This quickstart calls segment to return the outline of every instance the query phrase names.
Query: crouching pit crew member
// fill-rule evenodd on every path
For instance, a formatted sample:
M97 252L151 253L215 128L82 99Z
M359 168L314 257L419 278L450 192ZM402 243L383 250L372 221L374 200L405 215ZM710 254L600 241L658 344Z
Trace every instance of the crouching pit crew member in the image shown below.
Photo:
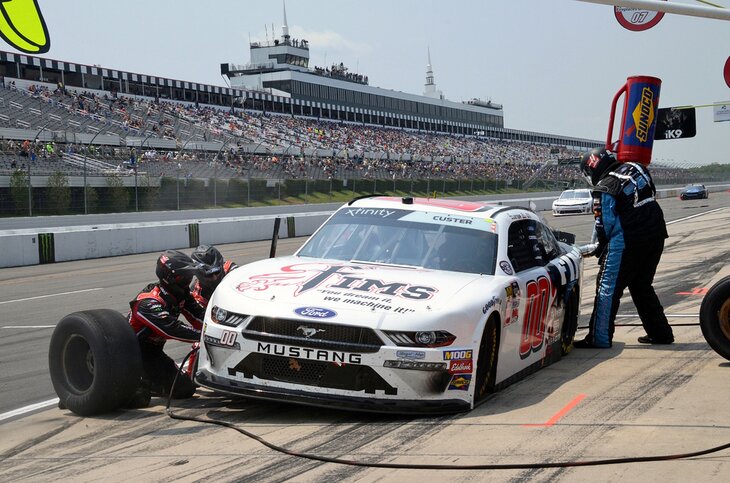
M215 289L224 277L224 276L239 266L230 260L225 260L219 250L213 246L205 245L200 245L191 253L191 258L202 265L201 270L197 275L192 290L192 295L201 306L207 307L208 302Z
M656 190L647 168L637 163L619 163L611 152L597 148L584 155L581 164L581 170L593 187L594 235L598 241L597 248L592 254L599 257L599 269L593 310L589 324L589 331L585 339L574 343L575 348L611 348L616 315L624 289L628 287L629 291L647 335L638 338L639 343L654 344L671 344L674 340L673 334L652 284L663 251L664 241L668 236L662 210L655 198Z
M184 253L173 250L167 250L157 259L156 270L158 281L146 286L130 304L128 319L137 336L140 346L143 365L143 377L140 387L129 405L131 407L146 407L149 403L151 395L166 397L169 393L178 371L178 365L163 351L166 341L170 339L192 343L199 342L204 316L204 308L191 296L190 287L193 278L200 269L200 265ZM172 398L189 398L194 394L196 387L191 379L182 374L177 378ZM180 315L184 316L189 325L178 319Z

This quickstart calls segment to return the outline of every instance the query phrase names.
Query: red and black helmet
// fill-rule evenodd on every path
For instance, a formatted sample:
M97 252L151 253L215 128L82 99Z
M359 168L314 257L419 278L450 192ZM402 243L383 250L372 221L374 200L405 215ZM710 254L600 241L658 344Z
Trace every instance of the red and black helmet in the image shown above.
M603 148L595 148L583 155L580 166L581 171L591 185L595 186L609 167L617 163L617 161L613 153Z
M188 288L194 276L200 272L200 264L187 255L177 250L167 250L161 254L157 261L156 268L156 274L163 287L175 292L176 288L184 289Z

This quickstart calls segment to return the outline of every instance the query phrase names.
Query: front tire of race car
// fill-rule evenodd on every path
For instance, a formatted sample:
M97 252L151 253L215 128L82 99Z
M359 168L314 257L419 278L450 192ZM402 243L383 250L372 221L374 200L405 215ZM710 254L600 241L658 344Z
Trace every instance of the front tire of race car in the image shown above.
M142 361L139 346L133 330L124 316L113 310L99 309L76 312L66 316L58 323L51 337L49 352L49 367L53 387L59 397L59 407L64 407L81 416L97 415L115 410L129 401L139 385L142 372Z
M710 346L714 350L723 357L730 360L730 275L720 280L711 287L703 299L700 310L700 325L703 335Z
M498 331L497 317L493 315L488 320L485 327L479 349L476 372L476 381L474 398L475 405L482 401L494 390L496 375L498 348L498 340L499 336Z
M565 306L565 313L561 331L561 355L564 356L572 351L574 338L576 333L578 324L579 302L579 296L577 288L573 287L573 288L568 296Z

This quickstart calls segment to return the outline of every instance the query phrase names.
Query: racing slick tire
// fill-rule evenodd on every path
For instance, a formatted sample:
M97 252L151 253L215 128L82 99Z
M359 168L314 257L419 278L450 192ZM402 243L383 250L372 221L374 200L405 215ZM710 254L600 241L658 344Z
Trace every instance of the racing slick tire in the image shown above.
M49 367L53 387L59 397L59 407L66 408L81 416L92 416L115 410L129 402L140 384L142 372L142 360L138 341L132 328L125 317L118 312L106 309L98 309L72 313L63 318L56 326L51 337L49 352Z
M579 309L579 296L577 288L574 287L568 296L565 306L565 313L561 331L561 355L564 356L568 354L572 351L574 338L577 330Z
M499 339L497 317L491 315L485 326L479 349L476 371L476 381L474 397L475 405L484 400L494 389L496 377L498 350L499 345L497 340Z
M700 325L703 335L710 346L714 350L723 357L730 360L730 276L726 276L711 287L703 299L700 310Z

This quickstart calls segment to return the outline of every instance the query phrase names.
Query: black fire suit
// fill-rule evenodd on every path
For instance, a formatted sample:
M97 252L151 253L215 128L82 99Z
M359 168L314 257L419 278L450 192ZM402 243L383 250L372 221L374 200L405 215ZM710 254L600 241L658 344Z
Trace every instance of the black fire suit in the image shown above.
M673 335L662 307L652 285L655 273L668 235L662 210L655 198L656 190L647 168L637 163L616 163L605 170L593 191L594 233L597 237L600 268L597 279L597 289L586 341L596 347L611 347L614 330L615 318L624 289L628 288L647 335L654 340L673 341Z
M152 394L166 396L169 392L178 371L177 365L163 350L166 340L171 339L192 343L199 342L204 315L204 308L198 304L188 291L183 295L176 297L163 288L159 283L151 283L144 288L130 304L129 322L137 335L140 345L144 369L143 388L149 390ZM174 398L184 398L192 396L196 388L189 377L179 377L175 386ZM180 315L184 316L190 325L178 320Z

